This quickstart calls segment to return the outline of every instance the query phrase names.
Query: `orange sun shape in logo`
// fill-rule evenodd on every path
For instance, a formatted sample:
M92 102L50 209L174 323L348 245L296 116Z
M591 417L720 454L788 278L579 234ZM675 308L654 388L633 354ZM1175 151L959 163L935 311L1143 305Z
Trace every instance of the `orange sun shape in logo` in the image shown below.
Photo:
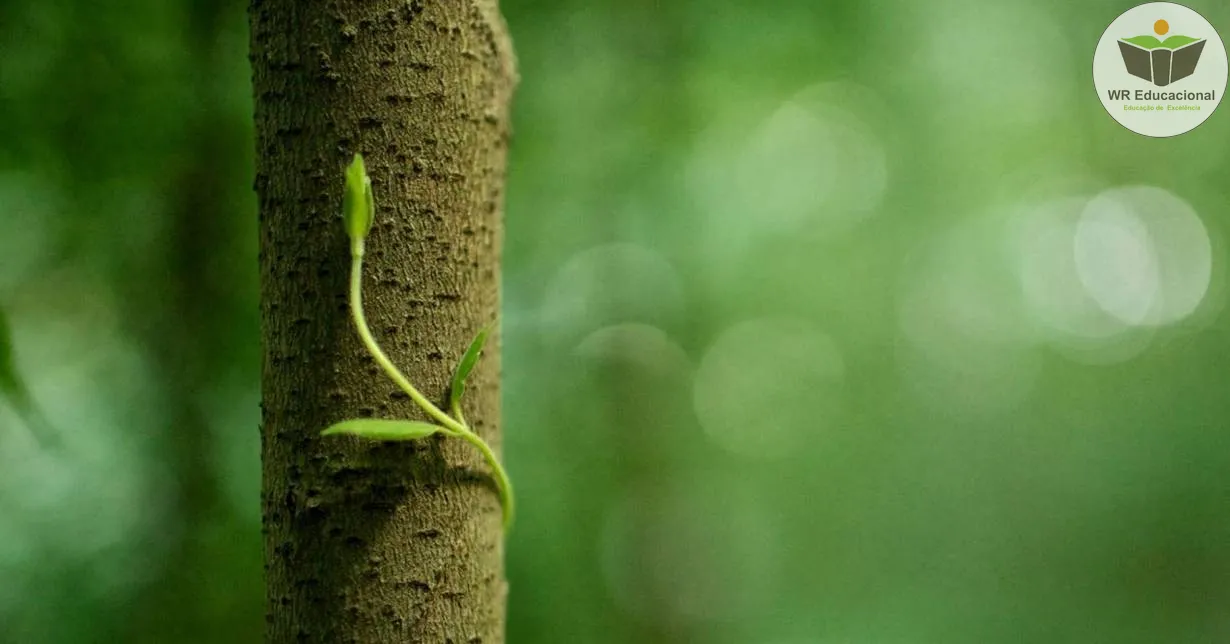
M1156 32L1159 36L1164 35L1169 32L1169 23L1165 20L1158 20L1154 26L1155 34Z

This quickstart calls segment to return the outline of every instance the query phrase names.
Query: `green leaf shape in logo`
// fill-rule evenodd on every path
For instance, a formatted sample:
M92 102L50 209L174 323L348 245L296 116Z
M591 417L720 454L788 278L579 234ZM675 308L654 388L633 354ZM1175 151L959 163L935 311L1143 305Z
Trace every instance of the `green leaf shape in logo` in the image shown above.
M1202 39L1187 36L1177 35L1171 36L1163 41L1152 35L1143 35L1135 37L1122 39L1126 42L1148 50L1162 48L1174 50L1196 42Z

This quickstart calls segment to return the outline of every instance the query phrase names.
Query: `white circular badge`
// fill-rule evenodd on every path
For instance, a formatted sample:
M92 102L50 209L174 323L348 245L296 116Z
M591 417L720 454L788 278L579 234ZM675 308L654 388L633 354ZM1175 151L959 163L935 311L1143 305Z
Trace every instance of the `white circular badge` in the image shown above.
M1094 57L1093 74L1096 90L1104 106L1113 118L1129 130L1149 137L1171 137L1191 131L1209 118L1220 103L1227 86L1227 53L1222 40L1211 24L1195 11L1181 5L1165 2L1142 4L1127 11L1112 22L1099 41Z

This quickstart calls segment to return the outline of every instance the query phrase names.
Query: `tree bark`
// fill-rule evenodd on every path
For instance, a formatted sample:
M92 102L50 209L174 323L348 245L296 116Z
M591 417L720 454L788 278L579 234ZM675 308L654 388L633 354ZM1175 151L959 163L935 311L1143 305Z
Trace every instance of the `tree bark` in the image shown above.
M318 435L322 428L349 417L420 418L424 417L363 351L347 314L348 243L340 217L343 169L355 151L364 154L377 204L376 220L367 241L363 288L372 329L384 348L416 385L442 405L452 368L480 327L494 322L498 311L504 167L509 130L509 108L515 77L511 47L495 0L250 0L251 42L257 141L256 187L260 206L263 425L262 432L268 642L496 644L504 641L505 596L501 512L494 483L476 450L454 438L387 444ZM465 412L475 430L499 449L498 337L492 337L466 391Z

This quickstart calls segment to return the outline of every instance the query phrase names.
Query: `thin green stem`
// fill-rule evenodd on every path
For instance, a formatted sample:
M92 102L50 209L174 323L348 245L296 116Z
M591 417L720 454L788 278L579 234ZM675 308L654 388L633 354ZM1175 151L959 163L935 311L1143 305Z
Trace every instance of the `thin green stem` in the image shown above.
M489 445L468 427L463 417L459 402L454 402L451 408L455 418L449 416L417 390L392 362L379 346L368 327L362 304L362 262L364 251L363 241L359 239L352 243L352 261L349 299L352 318L363 344L383 371L429 416L445 429L445 433L464 439L480 451L495 476L503 514L503 525L506 532L511 525L514 514L514 500L511 482L506 471Z
M354 250L353 256L350 289L350 304L353 320L363 343L382 370L428 415L437 422L455 434L469 432L466 427L443 412L418 391L391 361L378 345L368 327L362 306L361 283L361 276L363 249L359 244Z
M475 446L483 455L495 476L502 509L503 527L506 533L512 525L515 512L513 491L511 481L506 471L492 449L483 439L473 432L468 430L460 435L460 437Z

